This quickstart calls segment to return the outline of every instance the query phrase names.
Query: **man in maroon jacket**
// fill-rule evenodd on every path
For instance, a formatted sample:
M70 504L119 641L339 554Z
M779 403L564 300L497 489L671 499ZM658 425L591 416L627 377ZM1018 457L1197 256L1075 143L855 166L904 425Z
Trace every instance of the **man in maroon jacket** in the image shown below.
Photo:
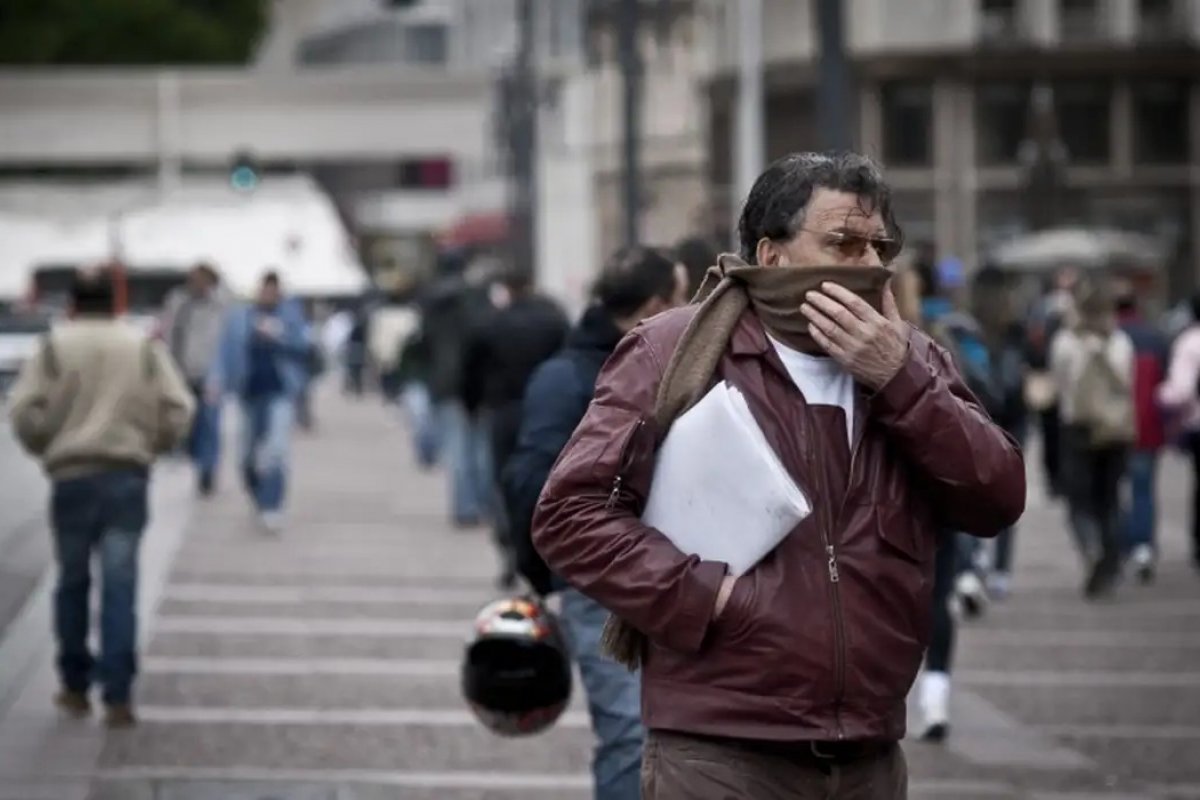
M921 662L930 629L930 595L937 530L960 530L988 537L1015 523L1025 507L1025 475L1020 449L988 416L965 387L946 352L900 320L890 288L870 291L901 245L888 187L874 163L861 155L790 155L771 165L751 190L740 220L741 259L723 256L700 303L650 318L623 339L599 378L593 403L562 454L539 500L533 538L548 565L642 636L643 717L649 732L643 762L643 796L650 800L752 798L904 798L908 772L898 742L905 733L905 699ZM662 533L640 522L664 428L663 396L672 396L677 350L702 356L714 340L718 348L707 386L723 380L741 391L782 464L813 504L813 511L766 557L737 579L725 565L680 552Z

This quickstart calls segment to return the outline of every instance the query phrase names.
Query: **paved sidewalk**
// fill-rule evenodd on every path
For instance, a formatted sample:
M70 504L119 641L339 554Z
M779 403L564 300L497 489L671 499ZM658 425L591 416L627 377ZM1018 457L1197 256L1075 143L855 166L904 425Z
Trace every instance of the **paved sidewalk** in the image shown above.
M442 477L416 470L399 418L373 400L356 404L328 394L318 403L318 432L298 438L290 525L277 539L258 530L230 469L216 498L197 504L154 613L139 691L143 723L134 731L105 734L96 724L56 721L47 701L53 687L49 655L21 691L19 705L0 720L0 800L267 800L501 800L589 798L590 735L581 696L552 734L525 740L502 740L480 729L460 699L457 662L475 610L494 597L496 563L486 531L458 532L447 525ZM1183 470L1169 464L1163 494L1168 507L1166 565L1156 586L1125 586L1114 602L1087 606L1079 597L1080 576L1059 511L1035 495L1018 541L1018 579L1015 599L962 630L953 735L943 747L907 743L913 798L1073 798L1200 798L1200 579L1183 563ZM151 536L163 558L171 554L169 532Z

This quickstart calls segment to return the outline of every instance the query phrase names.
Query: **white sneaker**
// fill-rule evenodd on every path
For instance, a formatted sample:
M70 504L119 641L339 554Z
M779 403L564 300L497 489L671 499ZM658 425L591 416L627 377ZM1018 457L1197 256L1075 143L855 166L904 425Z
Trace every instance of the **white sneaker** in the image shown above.
M942 672L925 672L922 677L919 693L918 704L924 718L925 728L920 737L921 741L940 742L947 737L949 726L949 701L951 684L949 674Z
M1154 580L1155 570L1155 555L1154 550L1150 545L1142 544L1135 547L1130 557L1130 561L1140 582L1144 584L1150 583Z
M284 520L282 512L276 511L265 511L260 513L260 522L264 529L270 534L277 535L283 532L284 524Z
M972 570L968 570L960 575L956 581L955 590L960 600L963 613L967 618L976 618L982 615L986 609L988 602L987 590L979 575Z

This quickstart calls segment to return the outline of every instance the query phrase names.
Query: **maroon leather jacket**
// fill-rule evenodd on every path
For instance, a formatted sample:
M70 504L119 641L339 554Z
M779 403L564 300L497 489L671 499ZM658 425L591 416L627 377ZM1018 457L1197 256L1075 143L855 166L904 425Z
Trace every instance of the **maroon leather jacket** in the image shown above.
M714 619L715 598L727 565L683 554L658 531L640 522L659 438L652 421L653 402L667 361L695 308L687 306L650 319L626 336L600 374L593 403L558 459L535 512L533 539L546 562L570 583L645 633L651 642L643 666L643 719L648 728L758 740L899 740L905 733L905 699L920 666L930 631L934 551L939 530L959 530L987 537L1017 522L1025 507L1025 471L1020 447L991 421L963 384L947 353L918 331L912 333L906 363L883 390L859 397L849 488L844 497L828 497L813 443L811 415L752 311L741 318L714 379L729 381L743 392L770 442L815 509L772 553L737 581L721 617Z

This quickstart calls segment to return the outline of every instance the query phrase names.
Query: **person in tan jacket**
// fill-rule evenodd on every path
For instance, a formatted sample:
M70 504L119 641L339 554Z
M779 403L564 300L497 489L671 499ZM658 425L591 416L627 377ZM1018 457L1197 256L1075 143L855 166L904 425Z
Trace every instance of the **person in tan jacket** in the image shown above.
M189 431L195 402L163 343L151 341L134 326L115 318L112 280L103 275L79 275L72 289L72 319L56 328L24 366L12 391L10 414L15 434L27 452L40 459L52 482L51 518L59 577L54 600L54 622L62 689L55 702L71 716L82 717L90 712L89 690L93 681L102 685L108 725L118 727L134 724L131 696L136 666L136 602L139 540L148 520L148 473L155 458L177 447ZM94 552L99 558L101 573L101 655L97 661L88 649L90 562Z

